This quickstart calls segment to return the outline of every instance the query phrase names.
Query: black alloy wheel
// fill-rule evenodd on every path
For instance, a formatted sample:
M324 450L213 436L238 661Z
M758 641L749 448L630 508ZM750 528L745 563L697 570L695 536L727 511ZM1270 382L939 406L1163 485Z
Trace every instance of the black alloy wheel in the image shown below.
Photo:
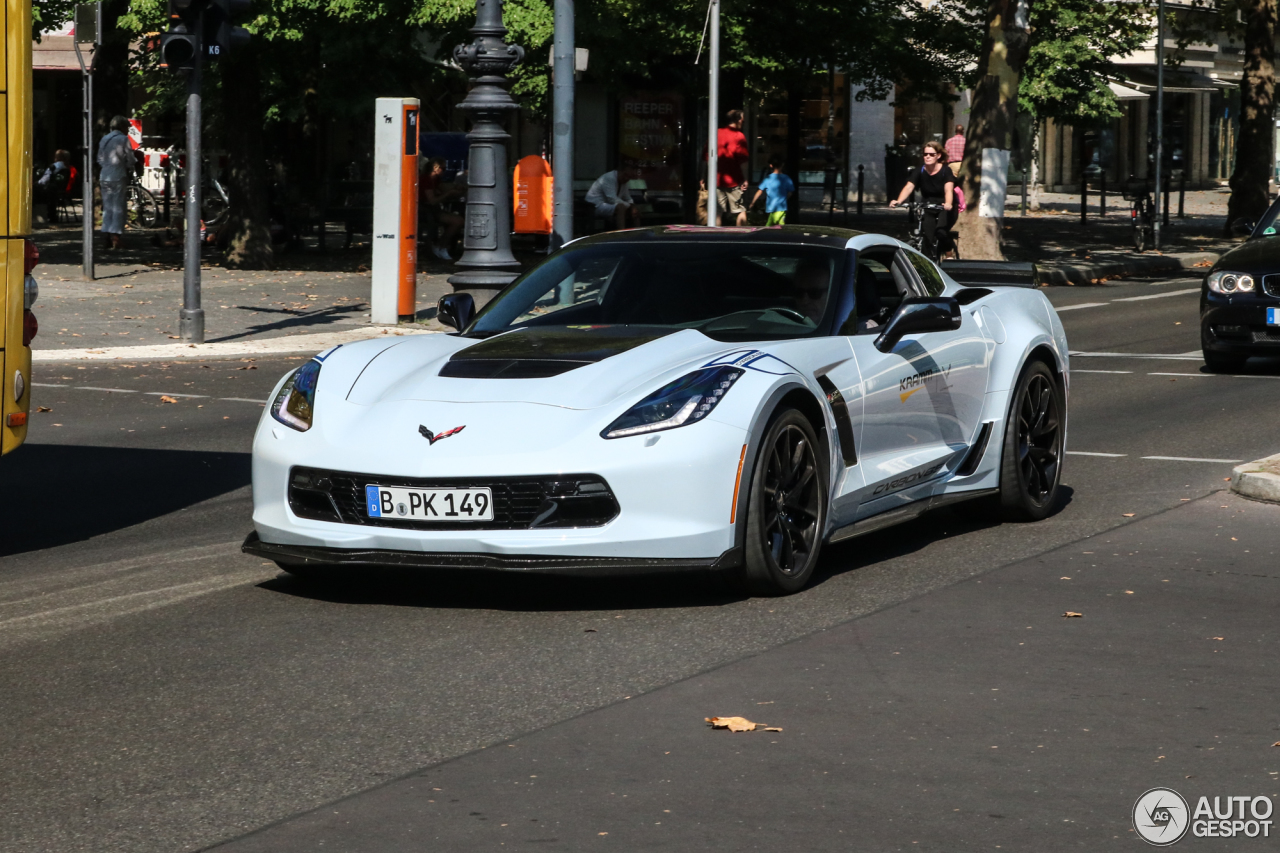
M748 499L743 577L747 591L756 595L781 595L796 592L805 586L813 574L821 546L827 506L826 469L821 465L817 438L809 421L796 409L783 409L775 416L758 451Z
M1046 363L1037 360L1029 363L1024 369L1015 390L1006 426L1001 468L1000 491L1001 516L1007 521L1031 521L1043 519L1056 509L1060 489L1065 415L1063 394L1057 378Z

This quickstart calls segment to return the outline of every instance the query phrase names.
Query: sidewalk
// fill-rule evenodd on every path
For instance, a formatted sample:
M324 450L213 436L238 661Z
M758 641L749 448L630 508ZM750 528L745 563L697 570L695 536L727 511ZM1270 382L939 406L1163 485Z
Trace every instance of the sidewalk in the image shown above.
M1280 509L1221 492L545 729L434 766L213 848L223 853L284 853L330 849L382 853L425 850L475 851L534 844L549 850L809 851L1110 850L1116 838L1132 845L1131 810L1139 795L1156 786L1170 786L1194 805L1200 796L1280 796L1280 755L1274 705L1275 610L1280 604ZM710 730L703 717L738 715L782 729L744 733ZM1253 849L1232 840L1192 839L1182 844L1197 850Z

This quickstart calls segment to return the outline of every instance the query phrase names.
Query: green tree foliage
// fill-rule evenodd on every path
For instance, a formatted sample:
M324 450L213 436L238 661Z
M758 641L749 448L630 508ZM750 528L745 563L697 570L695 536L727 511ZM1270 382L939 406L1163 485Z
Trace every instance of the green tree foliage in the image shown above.
M75 0L32 0L32 11L33 36L37 41L42 34L58 28L72 17Z

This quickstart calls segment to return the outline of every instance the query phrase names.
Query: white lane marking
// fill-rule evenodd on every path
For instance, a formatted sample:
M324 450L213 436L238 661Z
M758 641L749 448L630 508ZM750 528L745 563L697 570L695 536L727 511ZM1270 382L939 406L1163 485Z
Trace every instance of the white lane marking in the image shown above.
M34 382L30 384L34 387L60 388L71 387L64 384L40 383Z
M1255 374L1251 375L1232 375L1232 378L1261 379L1280 379L1280 376L1276 375L1260 375Z
M1087 308L1106 306L1109 303L1081 303L1077 304L1062 306L1055 306L1055 310L1060 313L1066 311Z
M144 392L145 394L153 396L165 396L191 398L207 398L208 395L185 394L173 392Z
M1146 375L1165 376L1194 376L1198 377L1205 376L1211 376L1215 374L1196 373L1150 372Z
M1145 456L1141 459L1152 460L1169 461L1192 462L1214 463L1227 464L1239 463L1244 460L1237 459L1203 458L1163 456Z
M106 392L115 393L139 393L135 390L129 389L107 388L84 386L76 386L76 390L85 390Z
M1180 360L1203 361L1201 352L1178 354L1125 353L1119 352L1097 352L1069 351L1069 357L1096 357L1150 359L1165 360Z
M1072 373L1084 373L1107 374L1132 374L1134 371L1116 370L1105 370L1083 369L1076 369L1074 368L1069 371Z
M1125 302L1140 301L1163 298L1178 295L1182 295L1195 293L1197 294L1201 292L1200 288L1189 289L1165 292L1156 294L1123 298L1112 300L1112 302Z
M1115 458L1125 457L1127 454L1108 453L1096 452L1070 451L1066 451L1066 455L1088 456L1092 457Z
M216 399L227 401L233 401L251 403L255 403L261 405L265 405L266 401L264 400L257 400L245 398L218 398Z

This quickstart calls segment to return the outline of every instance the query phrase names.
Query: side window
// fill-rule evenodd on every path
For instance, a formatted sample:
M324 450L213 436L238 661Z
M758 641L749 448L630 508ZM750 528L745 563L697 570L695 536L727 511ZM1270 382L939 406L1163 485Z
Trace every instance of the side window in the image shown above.
M945 288L945 283L935 265L926 258L914 252L903 250L914 268L928 295L932 297L940 296Z

